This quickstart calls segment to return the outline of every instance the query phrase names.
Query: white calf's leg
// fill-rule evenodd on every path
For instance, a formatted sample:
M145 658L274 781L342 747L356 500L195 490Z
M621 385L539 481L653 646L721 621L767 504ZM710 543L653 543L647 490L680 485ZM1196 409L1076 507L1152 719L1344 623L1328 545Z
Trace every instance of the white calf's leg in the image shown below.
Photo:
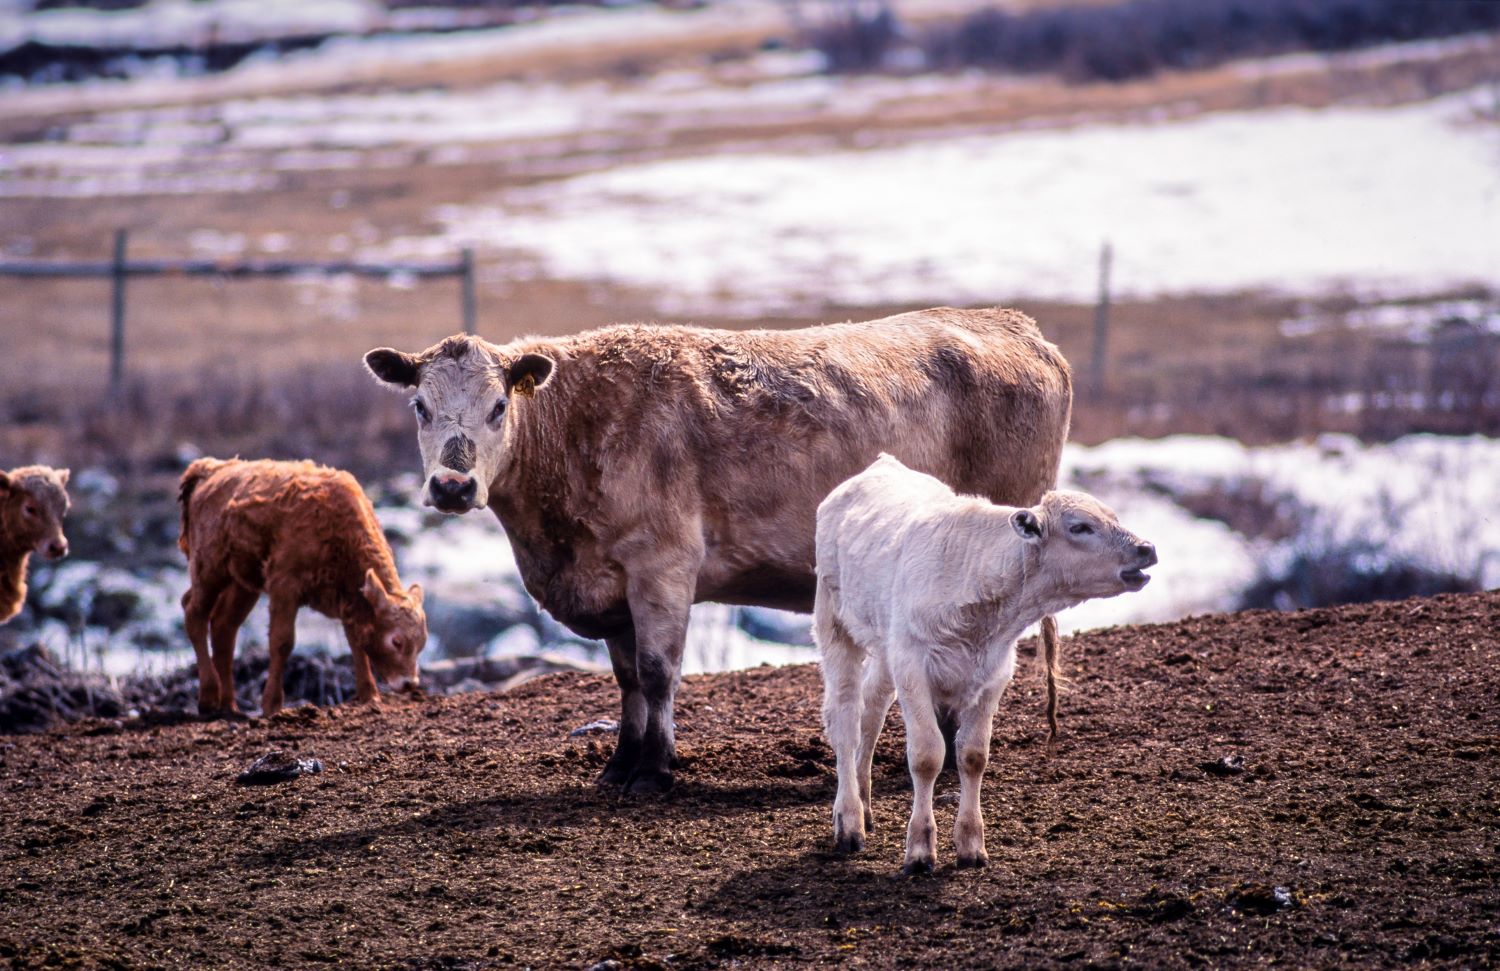
M859 790L859 758L861 713L860 680L865 661L864 653L854 642L837 618L833 596L821 579L817 588L814 613L814 632L821 653L824 688L823 720L828 739L836 757L838 783L833 815L835 850L841 853L852 853L863 849L865 842L865 810Z
M984 828L980 803L980 794L992 733L993 717L1001 695L1009 681L1014 667L1014 644L1012 644L998 680L980 692L972 704L959 712L955 748L960 778L960 800L954 827L954 840L958 867L979 867L987 864L988 858L984 843Z
M877 742L895 697L894 688L883 658L873 657L866 666L862 694L862 713L860 729L860 751L858 765L860 798L864 806L866 832L873 828L872 802L871 797L873 756Z
M893 672L907 732L908 762L913 784L913 806L907 834L904 873L909 875L930 872L935 864L935 824L933 816L933 787L944 763L945 745L935 713L930 685L918 662L907 666L908 670ZM899 646L892 653L907 656L912 653L911 649Z

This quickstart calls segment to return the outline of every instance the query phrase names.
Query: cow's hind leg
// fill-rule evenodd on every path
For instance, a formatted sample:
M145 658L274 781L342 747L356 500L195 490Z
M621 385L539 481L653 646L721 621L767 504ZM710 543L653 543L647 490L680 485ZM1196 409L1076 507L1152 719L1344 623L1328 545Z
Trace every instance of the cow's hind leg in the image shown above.
M906 670L893 672L907 731L908 763L913 785L912 813L908 828L903 872L908 875L930 872L935 864L936 853L933 808L933 788L944 763L945 747L935 710L931 688L924 671L920 670L920 662L909 662ZM898 645L893 648L892 656L905 658L920 657L920 652Z
M673 710L696 575L696 564L691 573L680 577L660 573L630 580L628 596L635 633L636 673L645 704L646 723L637 764L626 784L626 791L633 794L664 792L673 784L672 769L676 759Z
M209 635L210 617L226 582L221 578L195 574L190 588L182 598L185 630L194 650L199 681L198 707L200 715L207 715L220 710L220 679L211 660L209 649Z
M236 583L229 583L221 593L210 617L213 663L218 679L218 709L225 712L238 711L233 674L233 660L236 649L238 632L259 598L259 594Z
M618 741L614 751L596 782L601 785L624 786L639 765L647 720L646 704L637 671L635 641L633 631L623 635L606 639L611 662L621 693L621 713Z
M860 796L864 811L865 828L867 833L873 830L872 778L873 760L876 744L895 698L893 683L883 659L873 658L866 665L862 690L860 755L858 764Z
M866 659L864 651L855 643L837 617L833 596L821 579L817 589L814 614L815 638L820 649L824 684L823 720L829 742L835 753L838 783L833 812L835 852L852 853L863 849L866 841L866 810L861 798L860 784L862 703L861 680Z

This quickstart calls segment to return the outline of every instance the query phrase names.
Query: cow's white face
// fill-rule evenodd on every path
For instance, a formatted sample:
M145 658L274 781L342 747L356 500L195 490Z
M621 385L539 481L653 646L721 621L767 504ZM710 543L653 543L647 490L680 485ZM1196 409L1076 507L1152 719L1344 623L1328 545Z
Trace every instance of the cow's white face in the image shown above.
M534 394L550 379L555 362L540 354L522 354L510 359L497 349L473 338L457 336L449 338L415 356L383 347L365 354L366 367L383 383L411 391L410 403L418 425L418 441L424 468L423 503L446 513L459 514L488 505L491 486L506 466L513 425L509 418L514 397Z
M1081 492L1051 491L1034 508L1017 510L1011 517L1012 526L1023 541L1039 546L1041 554L1041 568L1059 591L1071 599L1083 600L1109 597L1143 588L1151 578L1143 571L1158 562L1155 547L1121 525L1113 511L1093 497Z

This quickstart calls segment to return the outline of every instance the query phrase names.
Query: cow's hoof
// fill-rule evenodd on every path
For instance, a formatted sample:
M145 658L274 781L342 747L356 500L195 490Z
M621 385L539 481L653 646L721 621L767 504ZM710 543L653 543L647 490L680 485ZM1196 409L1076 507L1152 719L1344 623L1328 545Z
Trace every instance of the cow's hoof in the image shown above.
M630 795L640 795L664 793L670 790L673 784L673 778L670 772L641 770L634 773L625 787L625 792Z
M606 766L595 780L596 786L623 787L629 780L633 770L628 766L611 764Z
M836 821L834 829L835 840L834 851L840 855L848 855L859 852L865 848L865 834L854 830L847 830Z
M934 862L931 858L920 857L906 861L901 872L902 876L909 877L922 876L932 873L934 866Z
M987 866L988 862L987 854L981 853L974 856L966 856L960 855L957 859L957 866L959 869L980 868Z

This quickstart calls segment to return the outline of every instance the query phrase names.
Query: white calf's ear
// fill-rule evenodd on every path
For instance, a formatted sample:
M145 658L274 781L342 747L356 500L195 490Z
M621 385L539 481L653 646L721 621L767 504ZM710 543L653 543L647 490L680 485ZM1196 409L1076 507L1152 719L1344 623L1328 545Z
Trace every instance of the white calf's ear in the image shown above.
M524 395L529 395L547 382L555 369L555 362L545 355L529 353L521 356L506 369L506 389Z
M377 348L368 352L363 358L366 368L381 382L403 388L415 387L419 382L419 360L416 356L397 351L390 348Z
M367 571L362 589L363 595L373 608L379 610L387 606L389 598L387 592L375 571L372 567Z
M1040 540L1042 533L1041 525L1036 515L1029 509L1017 509L1010 518L1011 525L1022 539L1029 542Z

